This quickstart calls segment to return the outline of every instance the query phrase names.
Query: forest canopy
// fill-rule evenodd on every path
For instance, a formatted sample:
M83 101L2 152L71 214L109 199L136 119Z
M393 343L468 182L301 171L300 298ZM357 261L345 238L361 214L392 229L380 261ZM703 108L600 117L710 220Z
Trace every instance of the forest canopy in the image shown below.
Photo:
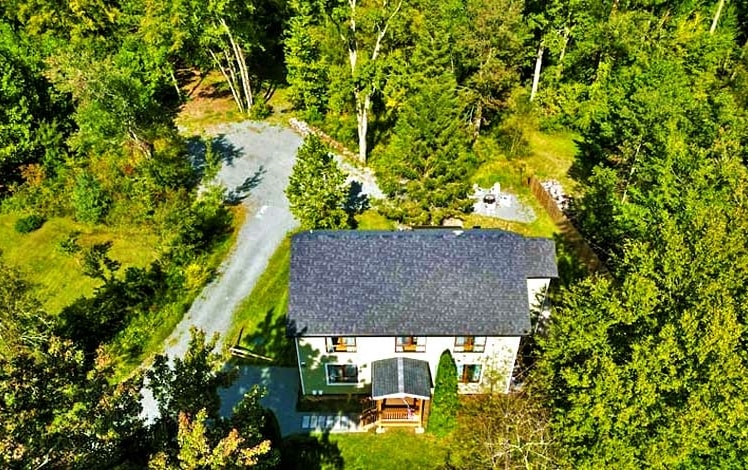
M747 306L748 246L745 242L747 205L748 5L742 1L330 0L177 1L133 0L65 2L10 0L0 3L0 213L18 218L31 216L28 232L54 217L101 229L133 228L157 239L154 258L143 266L123 266L111 256L108 242L82 243L74 232L58 248L97 284L93 294L76 299L59 312L45 312L21 271L0 262L0 346L2 457L8 466L24 467L50 461L63 467L86 468L92 458L80 449L96 449L112 463L127 463L124 455L146 446L155 466L178 465L177 434L184 444L239 445L232 427L245 426L244 449L269 467L278 463L261 432L255 395L238 422L218 420L212 396L166 401L164 424L149 441L137 441L145 429L136 414L138 381L110 384L117 361L137 363L150 334L165 320L177 320L211 274L212 253L228 239L233 217L221 187L210 186L189 152L201 139L179 130L174 120L189 98L189 85L213 72L242 119L269 114L275 90L282 89L296 115L354 150L358 163L374 168L386 197L375 208L403 225L436 225L471 211L470 189L481 169L501 159L511 168L526 168L528 134L563 132L576 136L576 154L568 176L576 185L568 215L608 268L608 275L564 273L552 292L556 306L545 334L533 341L528 389L534 397L524 409L549 429L531 435L554 438L553 454L531 461L535 466L585 468L732 468L748 462L747 418L742 401L748 394ZM330 221L314 221L319 226L345 226L337 201L345 195L335 183ZM174 394L175 373L159 362L160 394ZM229 380L208 364L197 364L214 375L210 388ZM310 157L305 176L325 169ZM41 402L30 399L39 392L50 398ZM198 335L193 346L198 349L207 341ZM344 180L335 167L330 181ZM74 447L60 444L70 434ZM327 155L320 146L307 153ZM311 205L297 211L318 213ZM44 444L29 444L37 434Z

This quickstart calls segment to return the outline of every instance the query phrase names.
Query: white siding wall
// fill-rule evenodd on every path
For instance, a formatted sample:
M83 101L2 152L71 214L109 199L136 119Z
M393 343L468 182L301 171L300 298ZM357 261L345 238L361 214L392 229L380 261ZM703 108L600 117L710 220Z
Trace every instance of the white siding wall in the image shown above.
M484 353L454 352L455 337L427 337L425 352L395 352L395 337L356 337L356 352L340 352L326 353L325 337L304 337L298 339L297 344L299 355L301 379L304 385L304 393L311 394L318 390L325 394L334 393L367 393L370 388L371 378L371 361L395 357L406 357L429 361L433 381L436 376L436 371L441 354L445 350L450 350L457 364L479 364L483 365L480 384L460 384L460 393L479 393L493 390L507 392L521 337L488 337ZM325 364L357 364L359 372L357 385L327 385L324 380Z
M550 283L550 279L545 278L543 279L540 278L536 279L527 279L528 293L528 299L530 307L530 310L538 309L542 306L539 304L543 299Z

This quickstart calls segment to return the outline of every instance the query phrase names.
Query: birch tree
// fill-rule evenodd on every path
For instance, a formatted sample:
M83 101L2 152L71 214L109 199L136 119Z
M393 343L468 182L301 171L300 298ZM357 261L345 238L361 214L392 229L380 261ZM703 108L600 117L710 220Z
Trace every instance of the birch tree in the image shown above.
M247 55L257 43L257 34L252 19L254 8L251 3L245 3L233 5L228 2L219 1L208 4L208 16L207 27L202 42L207 53L222 75L240 112L248 114L254 103L254 97L250 71L247 64Z
M373 96L379 88L376 78L376 69L386 52L387 35L392 23L402 9L403 0L383 0L370 2L359 0L346 0L331 11L331 17L336 26L337 32L347 54L354 101L357 126L359 161L366 163L368 146L367 136Z

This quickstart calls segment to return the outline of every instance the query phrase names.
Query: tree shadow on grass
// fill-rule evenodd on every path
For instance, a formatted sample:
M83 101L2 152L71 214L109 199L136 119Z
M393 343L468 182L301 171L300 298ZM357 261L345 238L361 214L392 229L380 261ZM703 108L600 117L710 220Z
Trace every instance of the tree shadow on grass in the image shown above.
M299 470L344 469L344 460L337 443L330 441L328 432L316 435L294 435L284 439L281 445L281 468L288 470Z
M278 315L275 313L276 307L272 307L266 313L265 317L255 328L252 332L240 339L241 344L254 353L274 359L274 365L283 366L296 366L296 359L293 340L286 336L286 319L285 315ZM269 364L264 361L264 365Z
M367 194L363 193L363 184L360 182L355 180L350 182L347 198L345 202L344 209L347 213L349 226L352 228L357 228L358 223L355 216L360 214L369 209L371 206L369 198Z

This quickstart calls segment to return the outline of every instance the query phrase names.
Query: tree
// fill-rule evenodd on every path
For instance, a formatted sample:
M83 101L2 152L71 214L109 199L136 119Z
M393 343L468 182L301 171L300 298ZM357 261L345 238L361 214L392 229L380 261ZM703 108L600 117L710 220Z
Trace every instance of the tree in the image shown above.
M237 468L247 468L256 466L262 457L270 452L270 440L265 440L255 446L247 446L244 439L236 429L232 429L227 436L219 440L215 445L211 445L208 435L210 431L205 410L201 410L193 420L185 413L179 413L178 443L179 449L177 459L179 463L175 465L169 464L166 453L159 453L150 460L149 467L154 470L168 470L175 469L188 470Z
M59 122L66 120L66 100L53 91L50 84L43 76L43 64L39 52L32 47L28 38L17 32L8 24L0 19L0 192L5 192L5 186L18 182L22 165L40 163L44 160L45 154L54 151L49 141L60 135Z
M449 350L445 350L442 354L437 368L431 412L429 418L428 427L428 431L438 436L443 436L450 433L454 430L456 423L456 418L459 405L457 393L458 391L457 368Z
M314 8L315 3L304 0L295 0L290 2L294 15L290 20L286 31L285 54L287 73L287 79L291 93L291 99L295 107L305 110L308 119L319 120L326 113L328 97L328 66L322 56L321 40L318 36L319 29L320 13Z
M484 122L490 124L496 118L496 114L506 107L506 103L512 90L519 85L521 68L525 66L528 61L526 43L529 39L529 33L522 14L523 2L508 0L500 2L485 0L471 0L465 3L465 21L459 22L456 34L457 80L463 94L461 98L472 117L475 137L479 133Z
M46 341L50 332L50 326L47 313L43 311L40 303L33 295L29 284L19 271L8 266L0 260L0 358L4 355L12 355L20 349L37 347Z
M290 205L291 211L305 229L341 229L350 227L349 216L345 210L345 206L348 199L348 188L345 175L338 167L333 157L319 138L310 134L298 151L297 156L286 192Z
M72 201L76 217L79 221L93 224L99 222L106 213L110 203L110 201L100 184L92 174L83 171L76 179Z
M538 398L525 394L492 394L472 397L460 407L459 419L449 446L449 468L462 469L502 469L557 468L556 455L557 445L550 433L549 412Z
M474 167L474 160L469 148L469 137L461 117L461 110L457 98L454 75L446 73L433 77L418 76L420 84L407 99L400 112L390 143L377 165L380 169L382 187L390 199L384 209L389 216L402 222L417 225L440 224L444 218L470 210L472 202L468 197L469 187L467 180Z
M553 411L553 430L560 442L567 463L579 467L627 467L638 466L711 468L739 466L748 456L748 447L741 438L748 421L739 398L748 393L748 368L742 336L746 326L743 281L748 276L742 202L748 192L748 175L740 162L728 159L719 162L702 159L700 168L689 171L697 177L688 182L692 187L681 188L674 210L660 208L647 225L646 237L625 243L615 273L619 280L588 280L563 293L548 338L540 341L543 351L539 365Z
M222 356L213 352L218 339L216 335L207 342L205 333L193 327L190 332L191 336L187 352L183 358L176 358L171 361L165 355L158 355L154 360L154 364L146 374L148 385L158 404L160 421L170 424L177 424L179 413L186 413L190 416L195 416L203 409L208 419L215 420L219 418L220 398L217 391L219 387L228 387L236 376L236 371L231 369L224 370Z
M140 417L140 382L137 376L131 380L121 384L111 384L109 380L113 374L112 363L105 355L98 358L94 368L90 371L84 355L70 342L53 336L46 339L35 348L21 350L9 358L0 358L0 461L4 468L83 468L100 469L113 468L124 464L142 454L141 440L144 430Z
M228 419L221 417L218 389L228 387L236 377L236 369L227 368L224 359L215 350L217 335L207 342L203 331L192 328L189 347L184 357L171 360L162 354L156 357L153 367L146 373L147 384L158 404L159 416L153 426L155 439L155 448L161 451L151 457L150 467L158 469L237 468L255 465L270 469L277 462L278 456L265 436L265 413L258 403L263 393L256 387L247 392Z
M348 61L350 76L349 85L352 89L357 126L359 161L366 163L368 151L368 129L373 96L377 90L382 88L379 82L381 78L377 72L381 65L382 58L386 53L385 41L388 34L388 30L401 9L403 1L399 0L394 2L386 1L373 6L364 1L359 4L359 0L338 1L328 14L335 25Z

